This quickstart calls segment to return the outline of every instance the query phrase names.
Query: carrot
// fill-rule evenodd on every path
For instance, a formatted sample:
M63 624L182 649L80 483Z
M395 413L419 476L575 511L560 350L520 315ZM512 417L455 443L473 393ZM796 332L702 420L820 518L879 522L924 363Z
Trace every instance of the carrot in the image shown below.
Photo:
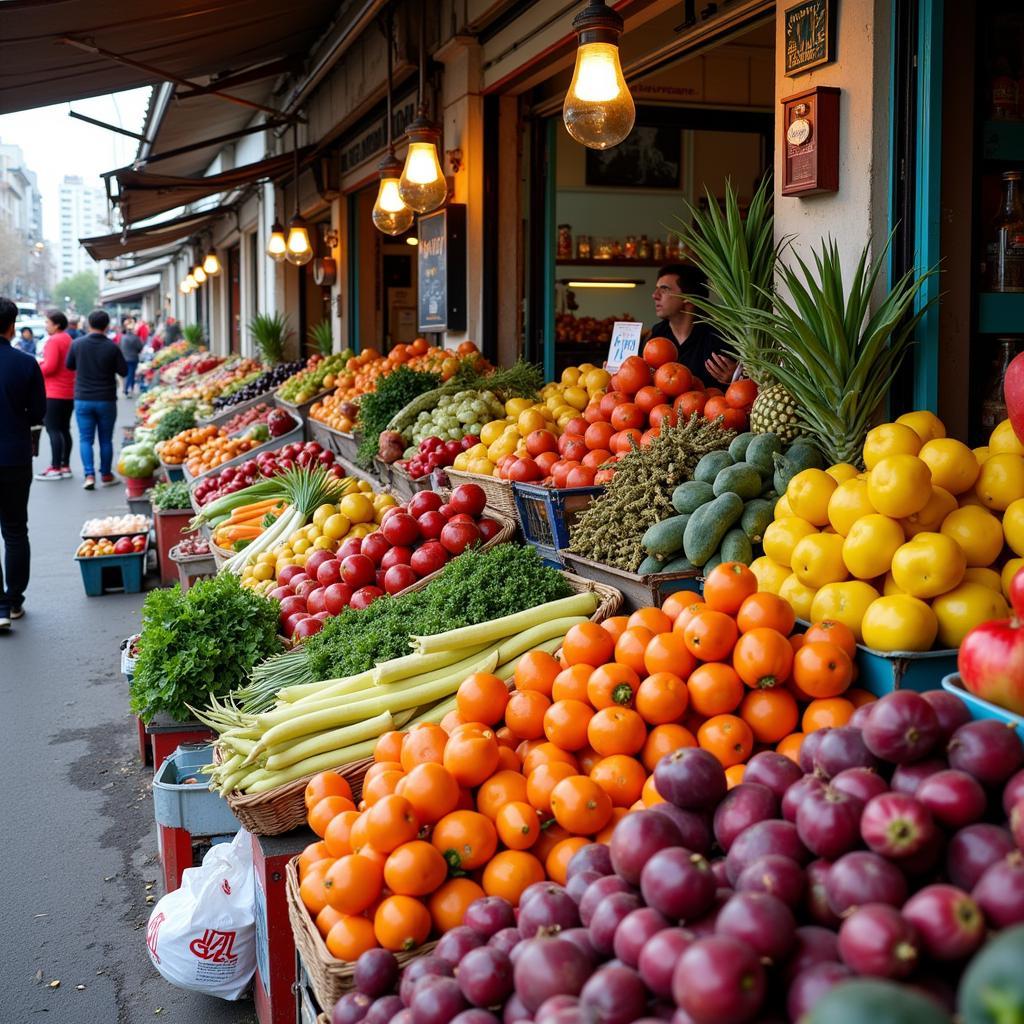
M232 517L246 517L253 514L258 510L267 510L274 506L284 504L279 498L270 498L240 506L233 511Z
M241 524L243 525L226 525L218 529L217 533L219 538L226 541L231 542L243 539L254 539L260 535L263 531L260 526Z
M274 508L264 509L259 509L248 515L234 517L227 522L226 525L245 525L253 523L261 523L268 514L275 518L279 516L283 510L283 507L278 509Z

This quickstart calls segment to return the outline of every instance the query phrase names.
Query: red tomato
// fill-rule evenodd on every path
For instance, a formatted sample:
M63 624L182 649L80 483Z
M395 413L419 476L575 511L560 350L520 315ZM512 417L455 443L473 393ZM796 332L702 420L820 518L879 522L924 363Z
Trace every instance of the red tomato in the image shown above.
M535 461L545 476L549 475L553 465L559 460L558 453L551 451L543 452L536 456Z
M583 437L576 435L564 435L560 440L559 447L560 453L563 459L571 461L581 461L589 450Z
M577 460L560 460L551 467L551 474L556 487L565 487L568 475L571 470L582 464Z
M572 469L569 473L567 479L567 487L575 487L592 486L596 475L595 470L590 467L581 465Z
M652 386L648 386L641 389L636 395L634 400L636 405L646 414L649 414L651 410L665 401L666 395L656 387Z
M600 469L595 475L594 480L594 484L604 484L608 482L613 478L615 472L614 468Z
M449 504L453 506L455 513L466 513L475 517L481 515L486 503L486 494L480 486L472 483L463 483L454 488L449 498Z
M606 449L596 449L589 452L582 461L583 465L597 470L602 465L610 460L612 453Z
M520 482L530 482L542 479L544 475L537 463L531 458L524 457L517 459L508 469L508 479ZM442 543L444 542L442 533Z
M588 427L584 436L585 442L589 450L603 449L607 449L610 443L611 438L615 431L610 423L602 422L591 423Z
M727 408L724 413L723 425L728 429L740 432L746 431L748 424L748 416L746 411L742 409L731 408Z
M479 529L474 523L449 521L441 532L440 544L449 552L454 555L460 554L469 547L479 542L481 538Z
M624 403L614 408L611 419L611 425L617 432L629 429L639 429L646 425L646 416L642 409L634 403Z
M593 400L584 408L583 417L588 423L595 423L606 419L601 410L601 405L599 400Z
M754 381L746 379L741 379L731 383L725 393L726 400L731 407L737 409L743 409L749 407L757 397L758 388Z
M691 390L683 393L674 400L673 407L681 419L689 419L694 413L702 414L708 397L703 390Z
M526 448L530 456L535 457L543 453L557 451L557 438L550 430L539 429L530 433L526 439Z
M619 432L612 437L611 448L612 452L616 454L624 454L631 451L631 447L630 438L639 444L642 436L641 432L637 429L627 429Z
M692 375L686 366L677 362L668 362L659 366L655 374L654 385L669 397L676 397L691 389L692 385Z
M649 414L649 422L653 428L659 428L664 421L671 425L675 425L677 421L677 416L671 405L667 404L660 404L652 409Z
M724 396L718 395L710 398L704 406L704 415L706 419L713 420L722 415L730 408Z
M590 422L583 416L576 416L567 422L563 433L578 435L582 436L585 432Z
M600 409L603 416L606 420L610 420L613 409L619 404L629 401L628 395L614 390L605 394L600 400Z

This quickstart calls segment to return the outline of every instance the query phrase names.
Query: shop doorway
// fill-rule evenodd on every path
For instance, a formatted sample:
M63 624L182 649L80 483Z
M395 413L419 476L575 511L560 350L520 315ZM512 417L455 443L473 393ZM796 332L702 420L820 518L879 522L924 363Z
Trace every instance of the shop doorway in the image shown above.
M241 350L241 270L240 247L236 245L227 250L228 319L229 331L229 351L233 354L239 354Z
M332 287L318 284L314 275L314 260L297 269L300 276L299 299L299 318L300 350L306 358L319 350L311 338L310 332L323 321L330 321L332 302ZM326 219L309 227L311 243L316 254L321 256L325 248L323 241L323 233L330 224Z

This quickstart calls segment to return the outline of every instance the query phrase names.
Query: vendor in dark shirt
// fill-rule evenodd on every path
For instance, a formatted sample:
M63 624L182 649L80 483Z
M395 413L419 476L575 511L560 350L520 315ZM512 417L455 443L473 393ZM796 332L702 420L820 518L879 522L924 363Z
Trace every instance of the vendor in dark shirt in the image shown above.
M652 329L650 337L664 337L673 340L679 348L678 360L706 384L712 381L725 385L731 382L737 363L728 353L724 342L706 322L697 322L695 306L685 297L689 295L708 296L706 276L694 266L682 264L671 264L660 268L653 296L656 314L660 319Z

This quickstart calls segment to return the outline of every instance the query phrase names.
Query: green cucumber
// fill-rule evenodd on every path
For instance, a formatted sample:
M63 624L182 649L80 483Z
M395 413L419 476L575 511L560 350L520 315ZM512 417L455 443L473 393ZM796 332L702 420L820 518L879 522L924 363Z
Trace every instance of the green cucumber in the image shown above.
M682 550L684 533L691 515L684 514L669 518L653 525L646 531L641 541L642 545L648 554L664 560Z
M985 945L969 964L962 977L958 994L959 1019L965 1024L999 1024L1024 1021L1024 924L1004 931Z
M750 443L757 435L751 432L746 432L737 435L729 445L728 452L733 459L738 462L746 460L746 454L747 448Z
M775 468L774 477L774 488L780 494L784 494L791 479L800 472L809 468L820 468L822 460L817 448L807 441L797 440L787 451L784 455L776 454L772 457Z
M815 1003L810 1013L800 1020L809 1024L951 1024L951 1018L934 999L922 995L903 985L885 980L859 978L842 982L831 989ZM979 1024L983 1018L964 1018L964 1024ZM995 1023L999 1018L987 1017L983 1019ZM1021 973L1018 961L1017 974Z
M664 572L687 572L697 570L699 567L695 565L684 556L680 556L666 563L661 571Z
M727 451L717 450L705 454L697 464L693 476L693 480L702 481L709 484L713 484L716 477L721 470L733 464L735 460Z
M715 496L712 484L698 480L690 480L679 484L672 493L671 502L676 511L681 514L691 513L704 504L712 500Z
M783 444L775 433L763 433L755 436L747 448L745 461L756 467L763 478L771 478L774 472L773 456L783 451Z
M723 562L723 558L720 551L712 555L712 556L704 565L702 571L702 575L706 577L712 570Z
M746 504L740 520L740 526L747 537L752 544L760 544L765 531L774 518L774 502L763 498L756 498Z
M737 526L727 532L722 541L720 552L723 561L732 562L740 562L748 566L753 560L753 552L751 542L743 530Z
M726 532L740 519L743 509L743 500L733 492L726 492L696 510L691 516L684 532L683 549L685 556L694 564L703 565L717 550Z
M661 572L665 570L667 563L663 560L652 555L648 555L636 570L637 574L642 576Z
M752 499L758 496L762 489L763 483L759 470L754 466L744 461L724 468L717 474L713 486L713 490L716 497L728 492L734 493L744 500Z

